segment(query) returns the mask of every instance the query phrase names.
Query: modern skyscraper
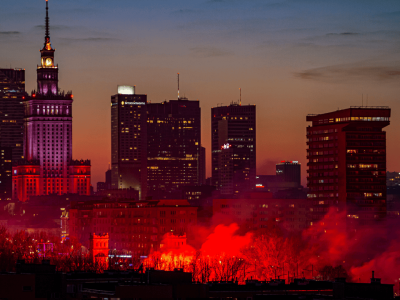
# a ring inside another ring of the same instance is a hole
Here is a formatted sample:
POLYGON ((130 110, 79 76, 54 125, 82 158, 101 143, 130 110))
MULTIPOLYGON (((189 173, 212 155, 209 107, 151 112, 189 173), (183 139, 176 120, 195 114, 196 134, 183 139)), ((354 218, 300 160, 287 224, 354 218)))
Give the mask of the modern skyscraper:
POLYGON ((54 62, 54 50, 51 45, 49 31, 48 3, 46 0, 46 29, 44 46, 41 50, 41 65, 37 67, 37 91, 33 92, 31 96, 26 98, 24 102, 25 108, 25 132, 24 161, 13 167, 13 197, 17 198, 22 201, 26 201, 31 195, 41 195, 75 193, 90 195, 90 161, 72 161, 72 108, 73 96, 71 92, 60 92, 58 88, 58 66, 54 62))
POLYGON ((256 168, 256 105, 241 105, 233 103, 231 105, 212 108, 212 180, 215 187, 223 193, 237 193, 250 190, 255 187, 256 168))
POLYGON ((0 147, 0 201, 5 200, 12 200, 12 148, 10 147, 0 147))
POLYGON ((147 175, 148 191, 149 195, 156 199, 167 198, 174 198, 177 194, 181 195, 181 187, 197 185, 202 183, 201 174, 201 110, 199 105, 199 101, 193 101, 186 98, 181 98, 178 100, 171 100, 167 102, 157 103, 152 103, 147 105, 148 116, 147 127, 147 175))
POLYGON ((200 147, 200 151, 199 166, 199 185, 204 185, 206 182, 206 151, 205 147, 200 147))
POLYGON ((312 122, 312 126, 307 127, 308 186, 309 190, 308 197, 313 200, 313 220, 319 220, 328 210, 332 206, 336 207, 341 211, 345 211, 350 224, 355 223, 368 224, 375 220, 379 220, 386 217, 386 133, 382 129, 390 124, 390 109, 386 107, 353 107, 343 110, 322 114, 307 116, 307 121, 312 122))
POLYGON ((12 160, 17 161, 23 159, 24 126, 24 106, 23 101, 27 95, 25 91, 25 70, 19 69, 0 69, 0 144, 4 147, 10 147, 12 152, 12 160))
POLYGON ((147 134, 146 129, 147 113, 146 109, 147 103, 147 95, 143 95, 135 94, 134 86, 118 86, 118 94, 111 97, 111 148, 112 155, 111 168, 111 184, 113 189, 120 189, 133 188, 139 191, 140 199, 145 199, 147 193, 146 188, 147 171, 146 167, 147 149, 147 134))
POLYGON ((281 161, 280 163, 276 164, 276 175, 283 179, 282 181, 285 182, 292 182, 297 184, 297 188, 301 186, 301 164, 296 161, 281 161))

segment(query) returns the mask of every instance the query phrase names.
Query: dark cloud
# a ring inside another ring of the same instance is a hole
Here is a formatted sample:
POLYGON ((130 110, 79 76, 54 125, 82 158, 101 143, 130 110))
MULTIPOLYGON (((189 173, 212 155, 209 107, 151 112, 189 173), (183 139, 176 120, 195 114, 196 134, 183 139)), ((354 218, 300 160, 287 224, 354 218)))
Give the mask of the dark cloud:
POLYGON ((356 64, 329 66, 311 69, 295 73, 295 76, 301 79, 330 82, 341 82, 345 83, 356 80, 370 80, 382 82, 383 81, 398 81, 400 78, 400 62, 392 63, 391 66, 380 65, 382 66, 374 65, 369 65, 360 63, 356 64))
MULTIPOLYGON (((64 25, 50 25, 50 30, 63 30, 70 29, 73 28, 65 25, 64 25)), ((36 29, 45 30, 45 25, 38 25, 34 27, 36 29)))
POLYGON ((327 36, 348 36, 357 35, 360 33, 350 32, 343 32, 341 33, 328 33, 327 36))
POLYGON ((77 41, 94 41, 92 42, 101 41, 106 41, 117 40, 116 38, 100 37, 88 37, 86 38, 63 38, 63 40, 70 41, 70 42, 77 41))
POLYGON ((234 54, 231 52, 227 51, 213 47, 193 47, 195 48, 190 48, 190 51, 194 54, 199 57, 215 57, 228 56, 234 54))
POLYGON ((0 31, 0 35, 16 35, 21 33, 22 32, 16 31, 0 31))

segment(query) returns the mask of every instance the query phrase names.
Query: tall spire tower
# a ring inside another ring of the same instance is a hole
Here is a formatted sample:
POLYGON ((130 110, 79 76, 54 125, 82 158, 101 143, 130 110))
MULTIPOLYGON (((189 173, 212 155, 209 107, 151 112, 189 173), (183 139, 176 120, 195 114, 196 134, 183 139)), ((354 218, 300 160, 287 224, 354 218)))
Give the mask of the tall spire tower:
POLYGON ((72 111, 73 95, 69 93, 65 94, 58 91, 58 66, 54 64, 54 51, 50 42, 48 6, 48 1, 46 1, 45 36, 44 47, 40 50, 41 56, 41 65, 37 66, 37 91, 24 101, 25 110, 24 121, 25 140, 24 147, 24 155, 25 161, 13 168, 13 198, 17 198, 21 201, 26 201, 30 196, 37 195, 76 193, 86 195, 90 194, 90 161, 72 161, 72 111))
POLYGON ((58 67, 54 63, 54 55, 55 49, 52 48, 50 40, 49 23, 48 5, 48 1, 46 0, 46 7, 45 30, 45 39, 43 48, 40 50, 41 54, 41 64, 37 70, 37 93, 43 95, 57 95, 58 91, 58 67))

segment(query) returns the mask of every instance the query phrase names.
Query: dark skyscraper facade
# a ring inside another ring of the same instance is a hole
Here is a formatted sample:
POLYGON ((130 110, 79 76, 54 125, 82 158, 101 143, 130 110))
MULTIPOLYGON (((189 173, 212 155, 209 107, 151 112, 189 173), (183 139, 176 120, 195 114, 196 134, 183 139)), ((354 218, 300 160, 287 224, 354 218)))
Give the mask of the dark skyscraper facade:
POLYGON ((331 206, 338 207, 339 211, 345 211, 348 223, 369 224, 376 220, 382 220, 386 215, 386 133, 382 129, 390 124, 390 109, 386 107, 351 107, 351 108, 323 114, 307 115, 307 121, 312 122, 312 126, 307 127, 308 186, 309 190, 308 197, 313 200, 313 219, 318 220, 325 214, 331 206))
POLYGON ((240 192, 250 190, 255 187, 256 167, 256 105, 248 105, 230 104, 232 105, 212 108, 212 133, 212 177, 213 185, 224 194, 236 194, 240 192))
POLYGON ((205 147, 201 147, 200 150, 199 169, 199 185, 202 185, 206 183, 206 151, 205 147))
POLYGON ((17 161, 23 159, 24 127, 24 105, 23 103, 24 99, 27 95, 25 92, 25 70, 19 69, 0 69, 0 143, 2 147, 10 147, 12 151, 12 160, 17 161))
POLYGON ((147 185, 146 182, 147 176, 146 167, 147 133, 146 129, 147 113, 146 109, 147 103, 147 95, 139 95, 134 93, 134 87, 130 86, 118 86, 118 94, 111 97, 111 149, 112 154, 111 165, 111 188, 116 189, 134 188, 139 191, 140 199, 145 199, 147 193, 146 190, 147 185))
POLYGON ((181 194, 181 187, 186 186, 194 186, 202 183, 201 175, 201 113, 199 101, 194 101, 183 98, 177 100, 171 100, 167 102, 159 103, 152 103, 147 106, 148 115, 147 126, 147 176, 148 192, 153 199, 160 198, 173 198, 181 194))
POLYGON ((301 185, 301 164, 296 161, 282 161, 276 165, 276 175, 281 177, 282 179, 283 177, 283 182, 292 182, 296 183, 299 188, 301 185))
POLYGON ((12 148, 10 147, 1 147, 0 145, 0 201, 7 200, 12 200, 12 148))
POLYGON ((48 8, 48 2, 46 2, 46 29, 44 46, 41 50, 41 65, 37 67, 37 90, 24 100, 24 120, 25 126, 24 161, 13 167, 13 197, 25 202, 32 195, 41 195, 75 193, 86 195, 90 195, 90 161, 72 161, 72 108, 73 96, 71 92, 66 93, 58 91, 58 67, 54 61, 54 51, 50 42, 48 8))

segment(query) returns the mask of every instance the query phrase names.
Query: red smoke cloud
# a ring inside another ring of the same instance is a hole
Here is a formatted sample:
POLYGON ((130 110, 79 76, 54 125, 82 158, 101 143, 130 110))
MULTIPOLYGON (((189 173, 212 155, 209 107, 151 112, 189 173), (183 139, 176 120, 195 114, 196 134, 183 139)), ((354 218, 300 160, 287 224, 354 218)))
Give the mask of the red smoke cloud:
POLYGON ((234 223, 227 225, 220 224, 209 228, 199 226, 195 229, 197 233, 196 248, 188 245, 182 248, 172 249, 151 253, 144 263, 145 267, 153 267, 157 269, 168 270, 179 268, 192 272, 194 280, 202 281, 213 280, 237 280, 242 283, 245 279, 271 280, 275 277, 291 281, 295 277, 302 277, 332 280, 334 276, 345 276, 347 271, 348 279, 357 282, 369 282, 373 269, 377 277, 382 278, 382 283, 394 283, 398 281, 400 265, 400 241, 397 226, 389 225, 395 233, 388 233, 385 226, 374 225, 373 229, 354 226, 350 229, 345 213, 338 213, 333 207, 322 220, 300 234, 291 234, 285 233, 278 229, 260 230, 242 233, 242 228, 238 224, 234 223), (386 238, 391 235, 390 241, 386 238))

